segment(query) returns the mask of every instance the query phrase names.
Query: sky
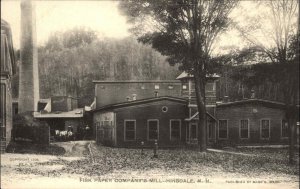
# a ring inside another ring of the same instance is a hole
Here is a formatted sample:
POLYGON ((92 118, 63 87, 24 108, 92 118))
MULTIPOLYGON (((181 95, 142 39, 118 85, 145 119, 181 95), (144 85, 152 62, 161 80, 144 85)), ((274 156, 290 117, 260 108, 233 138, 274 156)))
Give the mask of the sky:
MULTIPOLYGON (((36 1, 36 20, 37 42, 39 46, 46 42, 50 34, 59 31, 63 31, 77 27, 88 27, 98 32, 101 36, 117 38, 122 38, 130 35, 128 31, 129 27, 124 16, 121 16, 117 7, 118 3, 117 1, 36 1)), ((1 0, 1 17, 9 23, 12 30, 14 47, 19 49, 20 45, 20 0, 1 0)))
MULTIPOLYGON (((63 31, 77 27, 87 27, 96 31, 101 37, 123 38, 131 35, 127 30, 131 27, 126 21, 126 17, 120 14, 118 7, 118 1, 106 1, 102 0, 96 1, 80 0, 66 1, 64 0, 56 1, 39 0, 35 1, 36 7, 36 19, 37 41, 38 45, 43 45, 51 34, 57 31, 63 31)), ((13 42, 16 49, 20 48, 20 0, 1 0, 1 17, 11 25, 13 36, 13 42)), ((241 48, 245 45, 245 40, 242 39, 237 31, 231 30, 221 35, 215 46, 216 52, 228 51, 228 49, 241 48)), ((258 7, 251 1, 242 1, 240 6, 232 12, 232 17, 242 23, 247 23, 246 17, 251 17, 265 13, 267 11, 262 7, 258 7)), ((265 39, 263 42, 268 43, 265 39)))

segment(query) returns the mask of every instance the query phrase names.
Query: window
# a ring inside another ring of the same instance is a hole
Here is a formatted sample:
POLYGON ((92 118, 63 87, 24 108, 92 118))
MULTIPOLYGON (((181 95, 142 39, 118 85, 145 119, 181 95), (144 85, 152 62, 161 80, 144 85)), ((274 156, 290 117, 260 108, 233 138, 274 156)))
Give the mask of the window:
POLYGON ((155 84, 154 88, 157 89, 159 89, 159 85, 157 84, 155 84))
POLYGON ((170 120, 170 140, 180 140, 181 136, 181 121, 179 120, 170 120))
POLYGON ((18 108, 17 106, 14 110, 14 115, 17 115, 18 113, 18 108))
POLYGON ((183 84, 182 87, 182 89, 186 90, 187 89, 187 85, 183 84))
POLYGON ((209 121, 207 122, 208 126, 208 137, 209 139, 214 138, 214 131, 213 133, 214 129, 214 123, 211 121, 209 121))
POLYGON ((227 139, 228 137, 228 121, 226 120, 219 120, 219 138, 222 139, 227 139))
POLYGON ((205 91, 214 91, 214 83, 207 83, 205 86, 205 91))
POLYGON ((157 120, 148 120, 148 140, 158 140, 159 134, 159 121, 157 120))
POLYGON ((168 107, 164 106, 162 108, 162 112, 167 112, 168 111, 168 107))
POLYGON ((282 138, 286 138, 290 135, 289 134, 288 124, 286 120, 282 120, 281 129, 281 136, 282 138))
POLYGON ((106 120, 104 121, 103 122, 103 126, 112 126, 112 121, 106 120))
POLYGON ((193 139, 197 139, 198 138, 197 135, 197 124, 193 123, 195 124, 191 124, 190 127, 190 138, 193 139))
POLYGON ((248 120, 240 120, 240 138, 243 139, 248 139, 249 137, 249 124, 248 120))
POLYGON ((1 139, 4 139, 6 136, 6 126, 5 128, 6 122, 6 86, 5 84, 1 84, 1 94, 0 101, 1 99, 0 103, 1 101, 0 107, 1 105, 0 110, 0 123, 1 135, 1 139))
POLYGON ((270 136, 270 120, 264 119, 265 120, 261 120, 261 139, 268 139, 270 136))
POLYGON ((124 140, 127 141, 135 140, 136 125, 136 121, 134 120, 125 120, 124 136, 124 140))

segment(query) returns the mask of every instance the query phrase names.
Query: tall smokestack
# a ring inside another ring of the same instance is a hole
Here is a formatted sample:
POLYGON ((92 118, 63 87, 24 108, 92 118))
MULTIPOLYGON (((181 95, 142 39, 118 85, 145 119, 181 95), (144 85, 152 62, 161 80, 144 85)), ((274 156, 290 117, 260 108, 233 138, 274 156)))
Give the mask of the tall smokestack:
POLYGON ((30 111, 37 111, 37 105, 39 98, 39 85, 38 62, 38 58, 36 38, 36 24, 35 7, 34 3, 30 0, 22 0, 21 3, 21 45, 20 49, 21 55, 21 61, 19 69, 19 113, 30 111))

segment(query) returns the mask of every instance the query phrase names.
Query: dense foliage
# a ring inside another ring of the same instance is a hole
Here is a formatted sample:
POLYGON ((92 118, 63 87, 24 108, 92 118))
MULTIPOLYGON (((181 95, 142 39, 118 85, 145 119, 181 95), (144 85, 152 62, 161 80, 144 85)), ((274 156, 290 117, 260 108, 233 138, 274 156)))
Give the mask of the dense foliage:
MULTIPOLYGON (((117 39, 103 38, 99 39, 94 31, 83 28, 76 28, 62 33, 57 32, 52 35, 43 47, 40 47, 38 52, 40 87, 40 92, 41 98, 48 98, 57 95, 70 95, 74 97, 79 97, 79 106, 89 105, 93 101, 94 95, 94 87, 93 80, 146 80, 169 79, 175 79, 179 72, 177 67, 171 66, 166 62, 166 58, 154 50, 149 46, 139 43, 134 39, 129 37, 124 39, 117 39)), ((18 74, 13 80, 13 88, 15 98, 18 90, 18 74)))

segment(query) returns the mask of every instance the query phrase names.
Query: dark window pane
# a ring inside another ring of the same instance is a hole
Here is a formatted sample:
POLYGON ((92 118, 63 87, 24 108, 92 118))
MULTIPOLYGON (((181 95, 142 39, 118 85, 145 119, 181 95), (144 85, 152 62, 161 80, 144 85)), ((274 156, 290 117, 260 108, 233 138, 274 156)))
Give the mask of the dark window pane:
POLYGON ((157 120, 153 121, 155 120, 151 121, 149 121, 148 124, 148 130, 149 128, 148 132, 149 132, 148 134, 149 140, 153 140, 158 139, 158 122, 157 120))
POLYGON ((209 138, 214 138, 214 132, 213 134, 214 126, 213 124, 210 120, 208 123, 208 134, 209 138))
POLYGON ((171 140, 179 140, 180 138, 180 121, 176 120, 172 120, 171 123, 171 140))
POLYGON ((261 137, 264 138, 269 138, 269 131, 270 127, 269 129, 270 124, 269 126, 269 120, 262 120, 261 125, 262 123, 261 128, 261 137))
POLYGON ((192 123, 190 131, 191 133, 191 138, 193 139, 197 138, 197 125, 193 124, 192 123))
POLYGON ((125 124, 125 139, 128 140, 135 140, 135 122, 133 121, 126 121, 125 124))
POLYGON ((227 120, 219 120, 219 138, 227 138, 227 120))
POLYGON ((248 120, 241 120, 240 130, 241 134, 240 132, 241 136, 241 138, 249 138, 248 133, 249 133, 248 130, 249 132, 248 128, 249 130, 248 124, 248 120))
POLYGON ((289 136, 288 131, 289 131, 288 128, 288 124, 286 120, 282 120, 282 130, 281 128, 282 132, 282 137, 288 137, 289 136))
POLYGON ((0 120, 1 134, 1 138, 3 138, 3 140, 6 136, 6 127, 5 129, 6 121, 6 117, 5 119, 6 113, 6 86, 5 84, 1 84, 1 94, 0 101, 1 99, 0 104, 1 102, 0 107, 1 105, 0 110, 0 120))

